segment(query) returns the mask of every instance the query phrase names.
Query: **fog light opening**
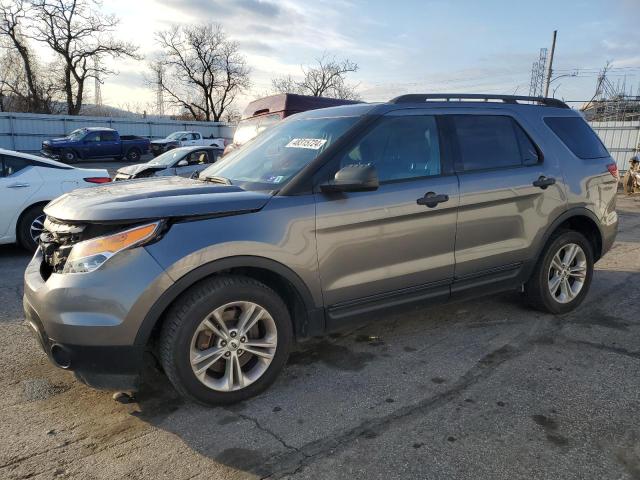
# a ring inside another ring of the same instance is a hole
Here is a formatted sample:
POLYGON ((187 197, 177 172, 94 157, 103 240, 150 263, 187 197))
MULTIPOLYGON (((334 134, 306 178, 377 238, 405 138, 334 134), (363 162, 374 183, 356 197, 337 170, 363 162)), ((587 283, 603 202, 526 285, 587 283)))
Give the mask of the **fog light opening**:
POLYGON ((70 368, 71 362, 71 357, 68 351, 64 349, 61 345, 55 344, 51 348, 51 356, 56 365, 61 368, 66 369, 70 368))

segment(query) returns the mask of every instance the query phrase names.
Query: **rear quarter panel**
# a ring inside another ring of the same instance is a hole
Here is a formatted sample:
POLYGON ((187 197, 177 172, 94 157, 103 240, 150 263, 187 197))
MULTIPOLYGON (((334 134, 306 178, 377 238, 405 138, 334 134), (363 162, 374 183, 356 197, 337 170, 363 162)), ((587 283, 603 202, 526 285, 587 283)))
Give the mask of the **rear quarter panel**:
MULTIPOLYGON (((592 212, 601 223, 600 228, 604 236, 615 236, 618 219, 616 211, 616 198, 618 183, 618 179, 612 176, 608 170, 607 165, 615 162, 610 156, 601 158, 589 159, 581 159, 574 154, 542 120, 541 127, 547 129, 548 144, 554 155, 558 156, 564 174, 568 207, 569 210, 574 209, 584 208, 592 212)), ((554 110, 544 116, 562 116, 579 115, 574 112, 569 113, 554 110)), ((603 238, 605 245, 613 241, 613 238, 603 238)))

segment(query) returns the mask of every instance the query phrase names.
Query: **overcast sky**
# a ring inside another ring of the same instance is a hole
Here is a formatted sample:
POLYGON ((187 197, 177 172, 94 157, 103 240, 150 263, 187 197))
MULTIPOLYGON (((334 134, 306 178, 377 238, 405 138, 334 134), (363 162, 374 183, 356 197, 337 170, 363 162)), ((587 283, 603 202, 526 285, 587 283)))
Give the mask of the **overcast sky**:
MULTIPOLYGON (((541 47, 550 47, 552 31, 558 29, 555 65, 559 76, 580 68, 578 77, 563 77, 553 82, 557 97, 569 100, 584 100, 591 97, 595 88, 597 71, 609 60, 613 62, 611 81, 625 81, 636 89, 640 82, 640 0, 555 0, 551 1, 489 0, 439 0, 431 1, 409 0, 312 0, 107 0, 102 8, 122 18, 118 35, 139 45, 143 54, 149 56, 154 52, 154 33, 176 23, 217 22, 238 42, 252 69, 252 88, 237 107, 243 109, 247 101, 268 92, 273 76, 284 74, 298 75, 301 66, 326 52, 355 61, 361 69, 351 77, 366 101, 382 101, 406 92, 475 92, 528 94, 531 66, 541 47)), ((105 79, 102 91, 103 101, 111 105, 153 105, 155 96, 143 83, 145 62, 117 62, 119 74, 105 79)))

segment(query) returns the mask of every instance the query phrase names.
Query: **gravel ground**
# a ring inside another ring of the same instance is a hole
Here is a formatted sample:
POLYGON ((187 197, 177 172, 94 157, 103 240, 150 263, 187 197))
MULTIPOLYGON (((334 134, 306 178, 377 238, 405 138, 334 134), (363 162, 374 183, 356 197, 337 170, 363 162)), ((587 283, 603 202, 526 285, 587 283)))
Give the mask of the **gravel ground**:
POLYGON ((148 380, 135 403, 123 404, 113 401, 109 392, 95 391, 75 381, 72 375, 50 365, 23 323, 21 308, 21 276, 29 257, 15 247, 0 247, 0 448, 0 478, 102 478, 238 479, 242 478, 419 479, 431 478, 494 479, 640 479, 640 326, 640 199, 620 198, 621 230, 613 250, 599 262, 588 300, 574 313, 556 317, 525 309, 516 293, 382 317, 376 322, 348 333, 315 339, 297 347, 285 371, 272 388, 259 397, 232 407, 208 409, 181 400, 162 376, 149 367, 148 380))

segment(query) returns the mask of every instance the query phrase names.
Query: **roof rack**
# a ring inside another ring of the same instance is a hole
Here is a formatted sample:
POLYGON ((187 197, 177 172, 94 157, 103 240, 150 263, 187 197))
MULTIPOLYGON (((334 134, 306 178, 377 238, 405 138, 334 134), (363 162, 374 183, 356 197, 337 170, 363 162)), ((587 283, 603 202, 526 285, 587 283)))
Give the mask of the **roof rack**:
POLYGON ((522 96, 510 95, 475 94, 436 93, 438 94, 408 94, 399 96, 392 99, 389 103, 395 104, 408 103, 421 103, 429 101, 450 101, 475 100, 487 102, 492 101, 499 101, 510 104, 517 104, 523 102, 534 103, 538 105, 561 108, 570 108, 567 104, 558 99, 545 97, 522 96))

